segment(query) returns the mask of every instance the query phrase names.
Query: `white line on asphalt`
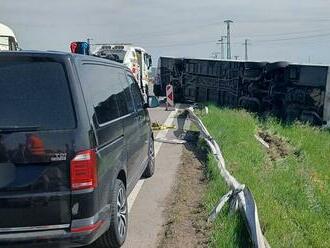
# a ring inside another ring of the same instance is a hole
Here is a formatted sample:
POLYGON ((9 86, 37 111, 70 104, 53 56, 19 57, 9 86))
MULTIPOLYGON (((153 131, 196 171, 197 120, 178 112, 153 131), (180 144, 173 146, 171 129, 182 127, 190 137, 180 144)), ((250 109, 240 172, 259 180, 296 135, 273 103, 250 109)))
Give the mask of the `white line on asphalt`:
MULTIPOLYGON (((131 193, 128 198, 128 212, 130 212, 133 206, 137 196, 139 193, 141 189, 143 184, 144 184, 145 180, 140 180, 135 187, 131 193)), ((172 125, 174 121, 176 115, 178 111, 177 107, 175 110, 176 111, 172 111, 166 120, 164 124, 166 126, 172 125)), ((160 130, 155 138, 156 139, 160 139, 165 138, 169 130, 160 130)), ((161 147, 162 143, 156 142, 154 144, 155 155, 156 157, 161 147)))

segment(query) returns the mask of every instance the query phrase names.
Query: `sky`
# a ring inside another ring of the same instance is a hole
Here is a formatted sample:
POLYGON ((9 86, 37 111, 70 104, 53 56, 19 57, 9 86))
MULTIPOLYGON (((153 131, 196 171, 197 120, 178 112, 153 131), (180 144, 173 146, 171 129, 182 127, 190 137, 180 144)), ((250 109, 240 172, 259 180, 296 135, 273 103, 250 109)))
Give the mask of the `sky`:
POLYGON ((229 18, 235 22, 231 25, 232 55, 244 60, 244 40, 249 38, 248 54, 250 60, 265 61, 286 61, 302 63, 330 63, 330 0, 278 0, 274 1, 264 0, 154 0, 60 0, 53 1, 47 0, 0 0, 0 22, 10 26, 15 32, 21 48, 26 49, 69 51, 69 42, 93 38, 92 43, 107 43, 118 42, 133 43, 144 48, 151 53, 155 61, 160 56, 167 56, 201 58, 207 58, 220 51, 220 47, 216 43, 222 35, 226 35, 226 27, 223 21, 229 18))

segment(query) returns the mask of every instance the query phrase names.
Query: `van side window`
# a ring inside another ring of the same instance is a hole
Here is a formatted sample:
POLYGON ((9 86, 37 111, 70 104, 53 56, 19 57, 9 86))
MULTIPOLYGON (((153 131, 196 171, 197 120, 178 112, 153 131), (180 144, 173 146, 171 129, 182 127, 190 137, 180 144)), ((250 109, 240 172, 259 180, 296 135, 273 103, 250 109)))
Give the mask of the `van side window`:
POLYGON ((117 96, 117 102, 119 110, 120 116, 123 116, 129 114, 129 111, 128 106, 126 102, 127 101, 124 91, 121 91, 117 96))
POLYGON ((124 96, 123 96, 125 100, 124 103, 126 104, 127 108, 127 114, 134 112, 134 105, 132 97, 130 92, 130 88, 126 77, 124 72, 120 72, 119 75, 119 79, 121 83, 123 90, 124 88, 123 94, 124 92, 124 96))
POLYGON ((98 124, 103 124, 110 121, 120 117, 119 107, 123 112, 127 111, 122 104, 123 100, 122 89, 118 76, 118 69, 109 66, 97 64, 89 63, 82 66, 82 75, 81 79, 82 83, 82 87, 91 117, 92 119, 95 113, 98 124))
POLYGON ((129 84, 130 86, 134 101, 135 105, 136 105, 137 109, 139 109, 143 108, 143 104, 144 102, 138 84, 132 76, 128 75, 129 84))

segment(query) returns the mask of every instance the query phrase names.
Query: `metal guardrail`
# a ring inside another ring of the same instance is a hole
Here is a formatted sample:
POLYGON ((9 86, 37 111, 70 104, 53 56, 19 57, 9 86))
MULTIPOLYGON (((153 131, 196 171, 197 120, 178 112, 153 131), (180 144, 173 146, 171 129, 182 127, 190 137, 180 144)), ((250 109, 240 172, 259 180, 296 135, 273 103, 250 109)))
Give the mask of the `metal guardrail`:
POLYGON ((226 182, 230 189, 230 191, 224 196, 220 198, 216 207, 214 208, 209 217, 209 221, 214 221, 227 201, 231 201, 231 205, 235 207, 235 209, 239 209, 244 219, 248 229, 254 247, 261 248, 271 248, 268 242, 264 236, 261 230, 256 203, 251 192, 248 187, 243 184, 239 183, 230 173, 226 168, 225 161, 219 146, 217 143, 209 133, 203 123, 194 112, 193 107, 189 107, 191 108, 186 109, 187 115, 191 122, 195 124, 198 128, 200 130, 201 136, 206 142, 218 162, 218 167, 221 175, 226 182))

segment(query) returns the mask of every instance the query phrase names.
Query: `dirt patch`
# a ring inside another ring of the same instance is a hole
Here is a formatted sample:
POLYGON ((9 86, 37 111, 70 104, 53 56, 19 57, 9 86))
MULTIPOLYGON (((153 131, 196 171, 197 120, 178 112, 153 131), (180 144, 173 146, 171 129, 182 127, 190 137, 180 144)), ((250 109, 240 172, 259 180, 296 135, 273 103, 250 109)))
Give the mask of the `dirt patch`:
POLYGON ((179 168, 176 179, 176 184, 168 202, 167 212, 166 213, 167 221, 164 228, 159 246, 159 248, 188 247, 208 247, 208 237, 207 214, 202 202, 203 195, 206 189, 207 181, 204 171, 204 167, 198 159, 197 156, 197 148, 193 145, 189 144, 183 149, 183 153, 181 159, 182 162, 179 168))
POLYGON ((258 134, 269 146, 268 152, 269 156, 272 161, 276 161, 284 158, 293 153, 293 149, 287 141, 281 137, 278 136, 270 133, 266 131, 259 131, 258 134))

